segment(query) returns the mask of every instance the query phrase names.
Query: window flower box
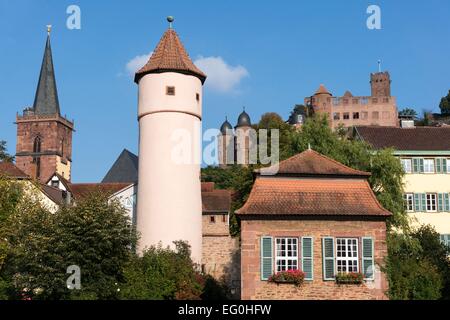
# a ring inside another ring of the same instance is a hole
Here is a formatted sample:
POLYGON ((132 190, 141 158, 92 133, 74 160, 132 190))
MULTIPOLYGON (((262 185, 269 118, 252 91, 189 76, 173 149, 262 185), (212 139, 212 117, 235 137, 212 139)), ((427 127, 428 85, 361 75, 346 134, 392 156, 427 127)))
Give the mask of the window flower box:
POLYGON ((300 270, 288 270, 286 271, 282 271, 275 274, 270 277, 269 277, 268 281, 273 283, 280 284, 296 284, 294 285, 299 286, 303 283, 305 276, 304 272, 300 270))
POLYGON ((364 279, 364 275, 361 273, 357 273, 351 272, 353 273, 340 273, 336 275, 336 283, 339 284, 353 284, 357 285, 362 284, 364 279))

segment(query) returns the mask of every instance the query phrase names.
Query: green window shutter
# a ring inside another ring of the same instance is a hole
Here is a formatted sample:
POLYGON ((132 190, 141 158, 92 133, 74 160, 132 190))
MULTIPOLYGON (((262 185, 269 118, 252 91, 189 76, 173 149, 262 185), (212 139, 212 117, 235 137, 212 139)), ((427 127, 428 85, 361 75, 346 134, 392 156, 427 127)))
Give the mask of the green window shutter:
POLYGON ((424 173, 424 160, 425 159, 421 158, 419 160, 420 173, 424 173))
POLYGON ((271 237, 262 237, 261 240, 261 280, 268 280, 270 276, 274 275, 273 274, 273 238, 271 237))
POLYGON ((334 238, 330 237, 326 237, 322 238, 323 260, 323 279, 326 280, 335 280, 335 268, 334 245, 334 238))
POLYGON ((438 196, 438 211, 440 212, 444 211, 444 195, 441 193, 439 193, 438 196))
POLYGON ((435 161, 436 163, 436 173, 441 173, 442 171, 442 160, 443 159, 439 158, 434 159, 437 161, 435 161))
POLYGON ((420 212, 421 210, 421 205, 420 194, 414 194, 414 209, 416 212, 420 212))
POLYGON ((419 159, 417 158, 413 158, 413 173, 418 173, 420 172, 419 163, 419 159))
POLYGON ((365 279, 372 280, 374 280, 375 271, 374 258, 374 242, 373 238, 369 237, 363 237, 362 240, 362 264, 363 272, 365 279))
POLYGON ((450 196, 447 192, 445 195, 444 193, 444 211, 449 212, 450 212, 450 196))
POLYGON ((447 173, 447 160, 448 159, 444 158, 442 160, 442 173, 447 173))
POLYGON ((422 194, 420 195, 421 199, 421 210, 422 212, 426 212, 427 211, 426 200, 426 194, 422 194))
POLYGON ((302 266, 302 270, 305 274, 305 280, 313 280, 314 276, 313 275, 313 270, 314 266, 313 259, 313 246, 314 242, 312 237, 303 237, 301 238, 302 244, 302 260, 301 262, 302 266))

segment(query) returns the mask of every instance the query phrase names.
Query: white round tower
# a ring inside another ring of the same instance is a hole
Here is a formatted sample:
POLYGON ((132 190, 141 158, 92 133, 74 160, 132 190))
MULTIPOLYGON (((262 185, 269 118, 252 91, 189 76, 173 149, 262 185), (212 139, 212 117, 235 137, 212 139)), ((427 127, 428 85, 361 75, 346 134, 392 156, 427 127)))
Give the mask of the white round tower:
POLYGON ((193 64, 176 33, 171 27, 174 18, 168 17, 170 27, 164 34, 147 64, 136 73, 135 80, 139 87, 138 112, 140 138, 139 145, 139 171, 137 213, 137 229, 141 236, 138 246, 138 252, 142 252, 147 247, 160 244, 174 248, 173 242, 180 240, 187 241, 191 247, 193 261, 201 264, 202 252, 202 212, 200 168, 202 103, 202 86, 207 76, 193 64), (189 151, 180 156, 184 161, 180 161, 179 150, 189 151))

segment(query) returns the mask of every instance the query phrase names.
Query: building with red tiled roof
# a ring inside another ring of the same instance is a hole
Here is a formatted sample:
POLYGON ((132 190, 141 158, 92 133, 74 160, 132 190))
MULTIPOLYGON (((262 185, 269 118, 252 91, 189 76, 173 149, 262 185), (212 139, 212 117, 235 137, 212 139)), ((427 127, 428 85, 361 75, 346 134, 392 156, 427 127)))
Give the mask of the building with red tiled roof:
POLYGON ((373 193, 367 180, 370 174, 351 168, 312 150, 308 150, 280 163, 278 172, 274 175, 263 175, 263 170, 256 171, 256 180, 246 203, 236 212, 241 224, 241 264, 242 291, 241 299, 386 299, 387 281, 385 275, 380 270, 387 253, 386 240, 386 219, 392 214, 382 207, 373 193), (305 274, 305 280, 300 287, 287 283, 272 283, 272 275, 289 270, 302 270, 305 274), (359 285, 338 283, 343 276, 350 273, 359 273, 363 279, 359 285))
POLYGON ((31 178, 27 175, 15 165, 11 162, 0 162, 0 177, 18 179, 22 180, 23 179, 29 179, 31 178))

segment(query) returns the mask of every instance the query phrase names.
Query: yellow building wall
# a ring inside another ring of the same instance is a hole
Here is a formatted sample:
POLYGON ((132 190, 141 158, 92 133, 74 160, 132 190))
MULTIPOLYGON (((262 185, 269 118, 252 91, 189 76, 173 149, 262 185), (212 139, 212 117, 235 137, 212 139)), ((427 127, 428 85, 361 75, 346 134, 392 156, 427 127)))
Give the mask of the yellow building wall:
MULTIPOLYGON (((450 173, 446 174, 424 174, 406 174, 404 180, 404 193, 450 193, 450 173)), ((428 224, 434 226, 437 232, 441 234, 450 234, 450 212, 411 212, 410 214, 413 219, 413 225, 428 224)))
POLYGON ((67 180, 70 181, 71 179, 71 163, 72 162, 68 161, 65 163, 63 163, 61 157, 57 157, 56 170, 56 172, 62 176, 67 180))

